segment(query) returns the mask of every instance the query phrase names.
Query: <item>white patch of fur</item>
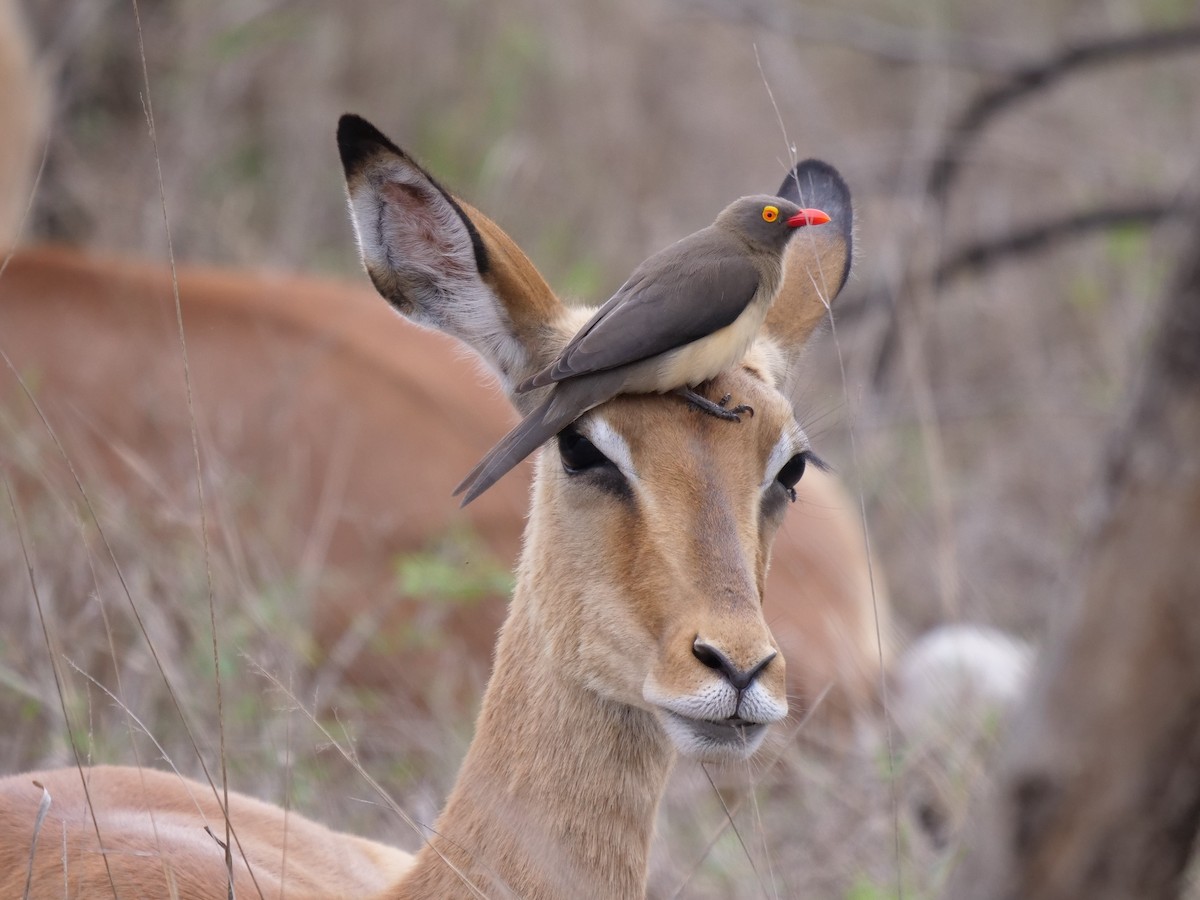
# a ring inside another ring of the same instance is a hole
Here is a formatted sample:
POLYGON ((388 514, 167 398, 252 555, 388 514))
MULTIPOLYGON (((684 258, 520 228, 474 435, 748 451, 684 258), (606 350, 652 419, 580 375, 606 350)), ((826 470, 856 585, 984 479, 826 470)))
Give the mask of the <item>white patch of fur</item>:
POLYGON ((652 677, 648 678, 643 687, 643 697, 647 702, 685 717, 718 721, 734 715, 737 705, 737 692, 732 685, 714 675, 702 688, 691 694, 679 695, 663 689, 652 677))
POLYGON ((773 447, 764 468, 764 478, 760 485, 760 491, 765 492, 773 483, 784 465, 796 454, 804 451, 809 445, 807 438, 797 424, 793 421, 785 425, 779 439, 773 447))
POLYGON ((765 331, 760 333, 744 358, 744 365, 759 371, 778 389, 782 389, 788 377, 787 367, 789 358, 777 341, 770 337, 765 331))
POLYGON ((638 474, 632 460, 631 450, 627 442, 600 413, 592 412, 579 422, 578 425, 590 441, 631 481, 636 481, 638 474))
POLYGON ((758 722, 778 722, 787 716, 788 708, 786 700, 781 701, 775 698, 759 681, 755 681, 744 691, 739 709, 739 715, 743 718, 758 722))
MULTIPOLYGON (((599 307, 576 305, 566 307, 563 313, 554 323, 563 347, 594 315, 599 307)), ((556 352, 561 351, 561 347, 556 348, 556 352)))
POLYGON ((688 695, 674 695, 661 688, 651 676, 644 684, 643 697, 659 714, 658 718, 672 743, 681 754, 695 758, 709 760, 746 758, 760 746, 766 734, 765 728, 741 741, 720 739, 711 733, 711 725, 736 715, 746 720, 766 725, 782 720, 787 714, 786 701, 778 701, 757 681, 742 693, 739 704, 738 690, 715 676, 699 690, 688 695))
POLYGON ((680 695, 666 691, 651 677, 647 679, 643 687, 643 698, 652 705, 684 717, 717 722, 737 714, 746 719, 765 724, 781 720, 787 713, 787 704, 776 699, 756 680, 744 691, 739 705, 738 690, 715 674, 702 688, 690 694, 680 695))

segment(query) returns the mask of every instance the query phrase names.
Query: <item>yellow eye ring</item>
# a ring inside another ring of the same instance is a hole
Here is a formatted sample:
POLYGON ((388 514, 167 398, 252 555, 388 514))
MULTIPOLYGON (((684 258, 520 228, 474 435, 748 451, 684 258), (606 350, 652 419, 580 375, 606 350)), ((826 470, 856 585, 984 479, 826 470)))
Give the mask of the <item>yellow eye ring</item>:
POLYGON ((776 221, 779 215, 779 211, 777 207, 772 205, 768 205, 763 208, 762 215, 763 220, 769 223, 776 221))

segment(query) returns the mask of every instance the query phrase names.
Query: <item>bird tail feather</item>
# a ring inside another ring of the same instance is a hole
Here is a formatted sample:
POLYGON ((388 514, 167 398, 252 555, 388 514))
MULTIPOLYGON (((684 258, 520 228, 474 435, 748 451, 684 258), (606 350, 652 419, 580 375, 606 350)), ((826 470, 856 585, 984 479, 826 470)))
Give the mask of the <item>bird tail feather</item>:
POLYGON ((528 415, 495 445, 455 489, 454 496, 464 494, 461 506, 466 506, 540 446, 588 410, 608 399, 617 392, 609 387, 619 380, 610 376, 557 384, 543 403, 528 415))

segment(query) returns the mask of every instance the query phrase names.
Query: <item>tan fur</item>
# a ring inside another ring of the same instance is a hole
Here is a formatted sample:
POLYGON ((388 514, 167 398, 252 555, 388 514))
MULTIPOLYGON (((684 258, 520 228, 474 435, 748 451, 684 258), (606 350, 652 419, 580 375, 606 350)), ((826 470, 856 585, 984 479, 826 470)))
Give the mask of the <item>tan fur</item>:
MULTIPOLYGON (((296 613, 310 616, 322 664, 360 616, 378 615, 372 641, 339 661, 352 683, 386 688, 396 705, 429 702, 429 682, 421 673, 448 657, 462 659, 464 699, 485 676, 506 599, 497 594, 474 606, 395 596, 395 560, 406 554, 428 552, 455 530, 471 532, 503 568, 516 559, 528 493, 524 479, 515 479, 463 512, 448 500, 456 480, 510 423, 511 413, 451 341, 404 323, 368 288, 335 282, 182 267, 178 273, 204 467, 232 488, 210 492, 210 515, 233 520, 214 533, 217 555, 236 544, 277 505, 293 527, 252 537, 286 571, 304 573, 315 544, 320 567, 296 613), (404 637, 431 607, 442 617, 426 626, 444 641, 415 647, 404 637), (231 502, 239 487, 272 504, 231 502), (423 460, 420 477, 413 477, 413 461, 423 460)), ((99 498, 113 490, 133 505, 156 509, 194 497, 189 416, 176 334, 170 272, 160 267, 94 258, 62 247, 18 251, 0 282, 0 344, 29 385, 90 490, 99 498)), ((23 504, 76 495, 73 484, 47 440, 39 481, 17 486, 23 504)), ((0 364, 0 408, 12 423, 42 438, 43 427, 11 373, 0 364)))
POLYGON ((789 397, 796 391, 801 367, 797 365, 805 340, 828 319, 830 305, 841 285, 842 275, 848 264, 848 248, 834 229, 806 228, 790 243, 784 258, 784 280, 778 297, 766 316, 766 330, 787 354, 784 368, 785 378, 781 388, 789 397))
MULTIPOLYGON (((32 898, 98 898, 115 896, 122 898, 225 898, 224 852, 205 827, 224 840, 224 816, 211 788, 168 773, 145 769, 99 766, 86 770, 87 788, 78 769, 25 773, 0 781, 0 897, 21 898, 29 868, 32 829, 45 788, 50 797, 50 809, 42 825, 34 861, 32 898)), ((262 896, 265 900, 332 898, 355 900, 378 895, 412 864, 410 855, 385 845, 333 831, 298 814, 237 794, 231 794, 229 810, 236 841, 234 884, 237 898, 262 896)))
MULTIPOLYGON (((694 413, 672 397, 620 397, 594 411, 629 447, 634 504, 570 481, 552 449, 540 458, 517 584, 472 746, 433 839, 402 878, 406 856, 376 843, 332 832, 296 816, 287 819, 288 874, 281 873, 283 811, 237 796, 229 813, 265 896, 276 896, 286 876, 288 897, 328 896, 444 898, 478 896, 633 898, 644 894, 646 858, 654 815, 675 751, 664 725, 663 701, 707 704, 725 682, 693 653, 693 641, 700 637, 741 667, 752 665, 778 646, 764 617, 763 590, 777 518, 760 514, 766 461, 784 434, 795 434, 790 403, 775 387, 789 374, 776 365, 791 355, 763 349, 746 368, 722 374, 710 388, 756 407, 756 415, 737 424, 694 413)), ((163 896, 167 880, 181 897, 226 897, 219 850, 202 831, 207 822, 220 834, 221 815, 207 787, 175 777, 125 768, 96 768, 87 773, 102 826, 99 841, 121 852, 97 854, 94 822, 83 814, 78 772, 69 770, 0 779, 0 886, 17 896, 24 881, 38 792, 29 790, 31 777, 51 785, 56 808, 39 845, 32 898, 105 895, 111 871, 119 896, 163 896), (155 833, 153 822, 164 815, 173 823, 169 834, 155 833)), ((476 219, 494 264, 475 299, 503 305, 505 314, 477 319, 505 322, 505 335, 476 335, 473 347, 487 357, 502 343, 519 346, 528 366, 551 357, 567 336, 569 316, 516 247, 496 240, 492 224, 476 219), (497 296, 496 285, 519 285, 522 290, 497 296)), ((781 657, 770 661, 753 687, 770 722, 784 705, 785 667, 781 657)), ((236 874, 238 896, 256 896, 239 861, 236 874)), ((779 334, 777 342, 790 351, 804 334, 779 334)), ((860 599, 856 628, 867 618, 860 599)))

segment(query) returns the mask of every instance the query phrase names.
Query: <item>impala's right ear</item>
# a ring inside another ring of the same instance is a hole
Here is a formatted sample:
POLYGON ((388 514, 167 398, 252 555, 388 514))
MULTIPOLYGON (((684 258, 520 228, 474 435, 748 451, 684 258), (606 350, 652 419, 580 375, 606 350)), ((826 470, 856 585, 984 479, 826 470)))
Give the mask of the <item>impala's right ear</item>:
POLYGON ((817 228, 806 228, 790 242, 784 263, 784 280, 766 319, 765 330, 783 352, 786 363, 776 384, 785 394, 791 395, 803 370, 798 363, 807 340, 828 317, 832 303, 843 287, 849 274, 853 252, 853 210, 849 188, 834 167, 821 161, 809 159, 795 165, 778 190, 778 195, 801 206, 818 208, 830 215, 830 223, 817 228))
POLYGON ((499 227, 445 190, 409 156, 363 118, 346 114, 339 122, 337 139, 346 178, 350 209, 363 262, 377 290, 396 310, 419 324, 448 333, 470 346, 498 373, 511 397, 512 388, 547 365, 555 348, 547 340, 549 328, 565 310, 532 263, 499 227))

